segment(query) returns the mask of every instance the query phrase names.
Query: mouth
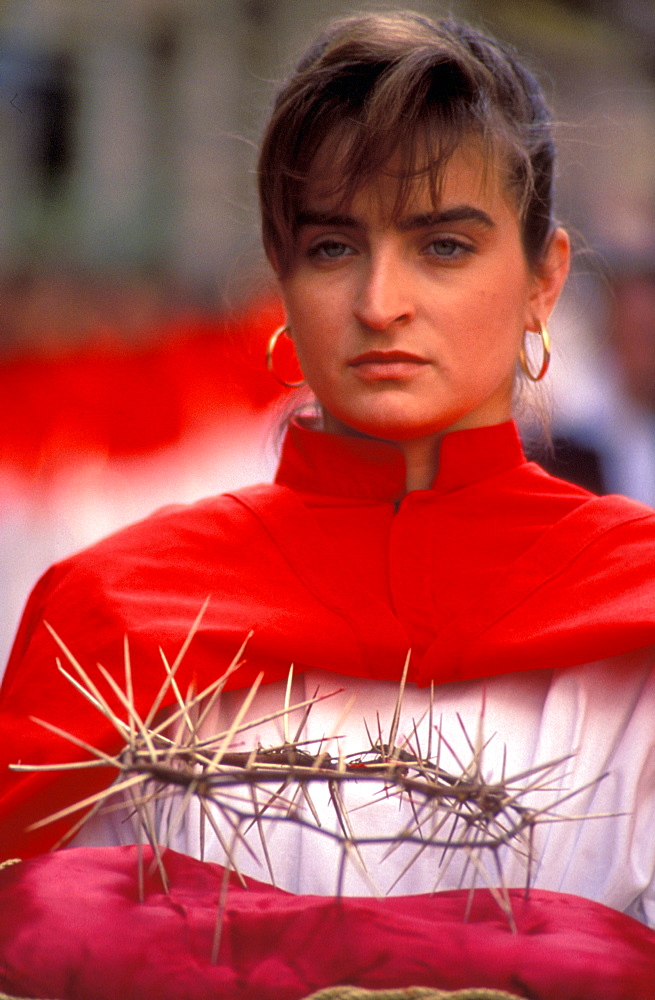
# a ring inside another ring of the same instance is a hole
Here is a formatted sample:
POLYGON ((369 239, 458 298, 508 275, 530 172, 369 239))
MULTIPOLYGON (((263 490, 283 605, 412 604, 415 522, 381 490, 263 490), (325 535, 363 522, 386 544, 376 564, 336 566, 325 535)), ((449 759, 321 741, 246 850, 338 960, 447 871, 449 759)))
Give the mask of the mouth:
POLYGON ((426 359, 408 352, 393 350, 395 351, 386 351, 374 350, 362 354, 350 360, 349 366, 354 367, 358 367, 369 364, 388 364, 390 365, 398 363, 421 364, 427 364, 426 359))
POLYGON ((367 381, 386 380, 403 380, 411 377, 416 374, 418 370, 429 363, 425 358, 408 352, 395 350, 391 351, 372 350, 355 357, 348 362, 348 367, 352 368, 357 376, 367 381))

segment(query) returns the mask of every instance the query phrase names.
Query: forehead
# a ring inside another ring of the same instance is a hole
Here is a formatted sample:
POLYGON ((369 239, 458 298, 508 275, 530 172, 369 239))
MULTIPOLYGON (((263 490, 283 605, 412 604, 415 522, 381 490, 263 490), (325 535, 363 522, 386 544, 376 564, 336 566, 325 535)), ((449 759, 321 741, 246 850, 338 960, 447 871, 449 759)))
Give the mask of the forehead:
POLYGON ((339 162, 339 151, 328 140, 317 154, 304 187, 300 210, 329 209, 349 212, 355 206, 363 206, 388 220, 393 220, 415 210, 432 210, 450 204, 509 204, 503 159, 494 151, 483 150, 481 143, 473 139, 461 143, 444 159, 432 165, 424 159, 409 175, 402 154, 397 151, 370 177, 363 181, 349 177, 339 162))

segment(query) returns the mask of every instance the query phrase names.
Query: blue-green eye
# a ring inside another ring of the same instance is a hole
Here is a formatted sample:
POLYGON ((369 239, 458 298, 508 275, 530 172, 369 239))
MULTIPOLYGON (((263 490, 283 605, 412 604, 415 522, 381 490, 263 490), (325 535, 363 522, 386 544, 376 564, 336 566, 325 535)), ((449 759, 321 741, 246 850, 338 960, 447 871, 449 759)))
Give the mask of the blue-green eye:
POLYGON ((308 254, 311 257, 327 259, 338 259, 352 252, 352 248, 342 242, 334 240, 324 240, 310 247, 308 254))
POLYGON ((426 249, 425 253, 444 258, 451 258, 465 254, 473 253, 473 248, 468 244, 456 239, 443 237, 439 239, 433 240, 426 249))

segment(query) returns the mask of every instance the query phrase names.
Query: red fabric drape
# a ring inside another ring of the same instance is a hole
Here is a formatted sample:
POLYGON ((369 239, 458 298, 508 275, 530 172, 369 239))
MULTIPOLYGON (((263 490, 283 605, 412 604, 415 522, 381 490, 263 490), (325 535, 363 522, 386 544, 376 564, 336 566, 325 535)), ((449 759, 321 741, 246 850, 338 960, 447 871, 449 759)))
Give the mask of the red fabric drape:
POLYGON ((453 990, 484 985, 538 1000, 649 1000, 655 993, 655 933, 625 915, 579 897, 535 890, 526 901, 521 890, 510 891, 517 934, 487 890, 476 890, 469 920, 464 920, 468 894, 465 890, 418 896, 377 899, 295 896, 248 879, 247 890, 233 880, 228 894, 218 964, 210 961, 223 868, 167 851, 164 862, 170 881, 170 896, 163 891, 149 848, 144 848, 146 879, 144 903, 138 901, 136 847, 78 848, 42 856, 0 871, 0 989, 9 993, 62 1000, 297 1000, 320 988, 345 983, 372 989, 430 986, 453 990))

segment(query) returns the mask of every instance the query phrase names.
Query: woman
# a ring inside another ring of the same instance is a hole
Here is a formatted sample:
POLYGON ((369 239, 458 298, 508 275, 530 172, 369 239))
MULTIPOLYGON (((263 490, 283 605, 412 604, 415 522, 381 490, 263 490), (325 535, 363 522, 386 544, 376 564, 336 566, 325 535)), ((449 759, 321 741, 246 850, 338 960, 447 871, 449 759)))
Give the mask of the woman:
MULTIPOLYGON (((172 663, 203 601, 212 594, 177 680, 201 690, 225 670, 251 628, 245 665, 229 677, 226 688, 247 688, 262 670, 266 687, 254 717, 282 705, 289 663, 296 664, 294 700, 343 684, 347 692, 316 708, 302 735, 308 741, 346 734, 345 753, 366 749, 362 713, 386 735, 409 650, 404 730, 409 747, 427 739, 435 724, 425 715, 431 683, 450 767, 484 744, 483 769, 496 781, 572 753, 565 788, 583 788, 575 810, 605 817, 551 826, 538 844, 536 886, 587 897, 655 923, 655 849, 650 835, 655 809, 650 730, 655 698, 651 645, 655 639, 651 560, 655 550, 655 513, 623 498, 597 498, 526 463, 510 413, 522 379, 540 380, 549 362, 547 323, 567 275, 570 244, 552 217, 553 150, 547 109, 536 83, 510 51, 463 25, 397 14, 350 17, 327 28, 280 91, 263 143, 259 167, 264 243, 281 288, 291 338, 305 379, 318 400, 318 419, 291 423, 275 483, 157 514, 49 570, 30 598, 5 678, 2 707, 6 762, 53 763, 74 760, 81 750, 28 719, 34 715, 113 755, 120 742, 107 719, 88 708, 53 665, 58 647, 43 619, 88 670, 96 661, 122 679, 124 634, 129 636, 135 703, 144 717, 162 681, 158 645, 172 663), (530 340, 541 344, 542 358, 530 360, 530 340), (343 704, 351 693, 358 700, 347 716, 343 704)), ((26 834, 27 825, 98 790, 109 777, 100 769, 66 774, 5 772, 2 855, 23 857, 46 848, 71 826, 70 818, 26 834)), ((297 863, 298 843, 284 833, 273 866, 280 885, 298 892, 335 892, 335 878, 345 878, 345 892, 365 893, 357 864, 344 877, 330 839, 321 840, 322 862, 297 863)), ((412 865, 379 863, 387 891, 427 892, 439 881, 425 851, 412 865)), ((224 696, 210 723, 220 730, 244 699, 238 691, 224 696)), ((507 885, 523 884, 526 867, 510 852, 502 861, 507 885)), ((122 834, 89 823, 77 843, 93 843, 122 834)), ((191 812, 170 843, 185 847, 194 834, 191 812)), ((250 746, 271 741, 270 725, 256 726, 250 746)), ((454 865, 440 885, 458 885, 462 871, 454 865)), ((563 777, 556 774, 554 799, 563 794, 563 777)))

